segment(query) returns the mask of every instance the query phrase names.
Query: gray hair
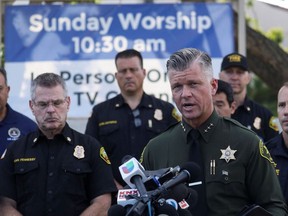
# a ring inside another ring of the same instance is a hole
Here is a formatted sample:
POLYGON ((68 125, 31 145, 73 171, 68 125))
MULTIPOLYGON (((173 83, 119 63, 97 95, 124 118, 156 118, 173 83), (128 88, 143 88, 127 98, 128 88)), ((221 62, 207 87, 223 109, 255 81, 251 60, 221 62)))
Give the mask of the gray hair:
POLYGON ((193 62, 197 62, 201 67, 202 69, 206 74, 208 79, 212 79, 213 77, 213 73, 212 62, 210 57, 207 53, 194 48, 185 48, 179 50, 172 54, 166 64, 168 75, 170 70, 181 71, 183 71, 190 67, 190 66, 193 62))
POLYGON ((63 78, 60 76, 56 74, 52 73, 43 73, 38 76, 31 82, 31 86, 30 90, 31 98, 33 101, 35 98, 35 93, 37 86, 45 87, 50 88, 55 87, 59 85, 61 85, 64 90, 65 94, 65 98, 67 96, 68 92, 66 84, 63 78))

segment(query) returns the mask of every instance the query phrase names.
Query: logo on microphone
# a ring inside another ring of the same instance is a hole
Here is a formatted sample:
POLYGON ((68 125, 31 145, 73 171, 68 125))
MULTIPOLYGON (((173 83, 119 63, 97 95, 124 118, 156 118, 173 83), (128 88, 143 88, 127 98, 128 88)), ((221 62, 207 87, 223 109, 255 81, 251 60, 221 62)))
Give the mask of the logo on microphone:
POLYGON ((122 169, 123 173, 127 174, 131 172, 132 172, 133 168, 134 170, 134 165, 133 161, 127 161, 129 162, 125 163, 125 166, 122 166, 122 169))

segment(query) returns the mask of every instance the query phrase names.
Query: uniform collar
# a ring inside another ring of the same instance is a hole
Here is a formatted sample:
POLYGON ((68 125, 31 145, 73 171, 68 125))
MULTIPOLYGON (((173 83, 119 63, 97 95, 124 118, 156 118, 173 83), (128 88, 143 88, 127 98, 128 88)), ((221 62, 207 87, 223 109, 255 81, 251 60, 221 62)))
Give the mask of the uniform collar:
MULTIPOLYGON (((153 103, 153 99, 152 101, 151 96, 147 95, 144 91, 140 102, 138 106, 139 107, 153 108, 154 104, 153 103)), ((120 94, 116 96, 115 101, 115 108, 118 108, 123 106, 127 104, 126 103, 124 100, 123 96, 120 94)))
POLYGON ((206 142, 208 142, 216 127, 217 123, 218 123, 219 117, 216 112, 215 110, 214 110, 208 119, 199 127, 195 129, 193 128, 187 123, 183 120, 182 119, 181 126, 186 138, 188 144, 189 142, 188 134, 193 130, 194 138, 196 135, 196 137, 201 135, 205 141, 206 142))
POLYGON ((246 111, 249 112, 251 112, 251 106, 252 108, 251 101, 247 96, 246 94, 243 104, 240 106, 238 107, 240 107, 246 111))
POLYGON ((286 146, 285 145, 282 132, 274 138, 273 139, 274 142, 277 143, 275 149, 276 150, 272 153, 278 156, 282 156, 286 158, 287 158, 288 150, 286 146))
MULTIPOLYGON (((65 141, 66 139, 66 143, 71 144, 73 143, 72 137, 73 138, 72 130, 68 124, 66 123, 61 133, 55 136, 57 137, 61 137, 64 138, 65 141)), ((35 137, 33 138, 33 142, 32 146, 37 144, 39 142, 44 139, 47 139, 45 135, 38 129, 36 133, 35 132, 35 137)))
POLYGON ((2 121, 1 120, 1 124, 14 123, 16 121, 14 115, 15 111, 11 108, 9 104, 7 103, 6 105, 7 111, 6 115, 2 121))

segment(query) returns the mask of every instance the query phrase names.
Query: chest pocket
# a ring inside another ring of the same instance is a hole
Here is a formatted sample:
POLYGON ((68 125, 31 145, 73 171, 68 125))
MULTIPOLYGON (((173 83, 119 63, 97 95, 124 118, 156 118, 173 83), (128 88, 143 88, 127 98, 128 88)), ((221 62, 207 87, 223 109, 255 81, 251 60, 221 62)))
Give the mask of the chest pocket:
POLYGON ((63 188, 65 193, 67 193, 77 195, 85 196, 86 192, 86 187, 89 182, 88 183, 89 176, 92 172, 92 169, 88 163, 79 162, 70 164, 65 164, 62 166, 63 174, 63 188))
POLYGON ((106 136, 114 133, 119 130, 119 125, 117 124, 111 124, 107 125, 99 127, 99 135, 102 136, 106 136))
POLYGON ((228 166, 222 168, 218 166, 218 170, 215 175, 210 175, 206 176, 206 180, 208 191, 211 190, 212 194, 208 195, 214 197, 224 193, 228 195, 230 194, 234 194, 241 197, 242 196, 246 197, 245 190, 247 193, 247 189, 245 187, 245 169, 240 167, 226 167, 228 166))
POLYGON ((37 182, 38 176, 39 165, 37 161, 32 161, 27 162, 19 162, 15 163, 14 168, 14 173, 15 177, 17 194, 17 198, 20 204, 24 199, 26 199, 30 196, 36 192, 37 192, 38 187, 35 186, 35 182, 36 180, 37 182))

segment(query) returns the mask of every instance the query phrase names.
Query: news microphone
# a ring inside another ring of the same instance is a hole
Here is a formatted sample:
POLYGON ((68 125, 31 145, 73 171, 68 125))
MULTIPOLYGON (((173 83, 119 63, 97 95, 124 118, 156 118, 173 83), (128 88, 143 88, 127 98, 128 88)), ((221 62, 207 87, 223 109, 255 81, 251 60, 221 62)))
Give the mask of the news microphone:
MULTIPOLYGON (((143 167, 134 157, 127 155, 126 157, 125 155, 122 161, 124 161, 122 165, 119 168, 120 173, 122 177, 122 178, 130 188, 136 188, 139 190, 138 186, 141 184, 141 189, 144 185, 142 184, 147 180, 147 176, 145 175, 145 171, 143 167)), ((141 195, 140 191, 139 192, 141 195)))
POLYGON ((155 209, 155 215, 159 215, 163 216, 161 215, 174 216, 179 216, 178 212, 177 211, 173 206, 168 204, 165 202, 161 203, 159 203, 154 207, 155 209))
POLYGON ((147 180, 147 177, 144 172, 144 169, 140 163, 133 157, 128 155, 123 158, 124 162, 119 168, 120 173, 123 179, 132 189, 136 188, 139 192, 140 196, 139 200, 133 205, 127 214, 128 215, 132 214, 137 215, 141 215, 146 209, 146 205, 148 202, 150 198, 143 182, 147 180))
POLYGON ((125 207, 130 205, 134 205, 137 201, 138 200, 140 199, 140 195, 137 189, 119 189, 117 195, 117 204, 122 206, 125 207))
POLYGON ((126 215, 126 211, 124 207, 120 205, 113 205, 109 208, 108 212, 108 216, 124 216, 126 215))
POLYGON ((145 173, 148 177, 144 184, 147 190, 155 190, 165 182, 169 180, 179 173, 180 169, 180 166, 177 166, 173 168, 171 167, 153 171, 146 170, 145 173))
POLYGON ((200 174, 200 168, 196 163, 192 162, 186 162, 182 167, 180 173, 171 179, 167 181, 161 186, 157 189, 155 191, 152 195, 154 196, 159 194, 177 185, 182 183, 186 183, 190 181, 190 180, 194 180, 198 178, 200 174))

